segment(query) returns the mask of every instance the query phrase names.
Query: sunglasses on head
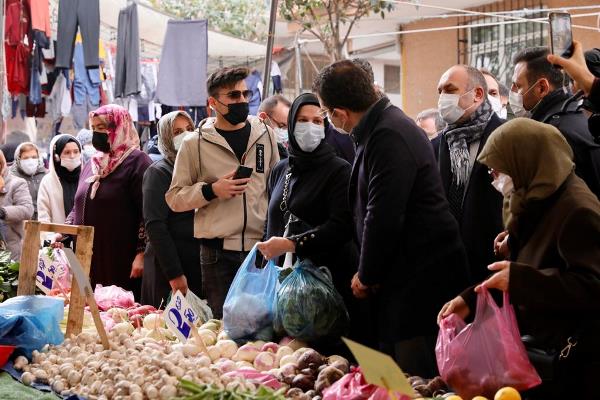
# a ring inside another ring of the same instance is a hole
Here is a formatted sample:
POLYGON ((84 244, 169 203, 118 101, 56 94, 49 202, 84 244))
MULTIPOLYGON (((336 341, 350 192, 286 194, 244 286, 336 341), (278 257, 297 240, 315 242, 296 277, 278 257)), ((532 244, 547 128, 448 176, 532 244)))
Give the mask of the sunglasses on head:
POLYGON ((229 99, 234 100, 238 100, 243 96, 245 100, 246 99, 250 99, 252 96, 252 90, 246 90, 242 91, 238 90, 234 90, 226 93, 221 93, 224 95, 228 97, 229 99))

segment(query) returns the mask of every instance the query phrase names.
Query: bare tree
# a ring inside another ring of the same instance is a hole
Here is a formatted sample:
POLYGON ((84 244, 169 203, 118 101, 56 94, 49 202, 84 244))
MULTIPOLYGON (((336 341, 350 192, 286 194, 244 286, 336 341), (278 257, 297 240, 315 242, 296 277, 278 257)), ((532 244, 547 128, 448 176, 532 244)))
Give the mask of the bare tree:
POLYGON ((358 20, 373 13, 385 18, 385 12, 393 10, 393 3, 388 1, 372 0, 282 0, 280 8, 280 15, 288 21, 298 23, 305 31, 309 32, 322 42, 332 62, 343 58, 342 52, 352 30, 358 20))

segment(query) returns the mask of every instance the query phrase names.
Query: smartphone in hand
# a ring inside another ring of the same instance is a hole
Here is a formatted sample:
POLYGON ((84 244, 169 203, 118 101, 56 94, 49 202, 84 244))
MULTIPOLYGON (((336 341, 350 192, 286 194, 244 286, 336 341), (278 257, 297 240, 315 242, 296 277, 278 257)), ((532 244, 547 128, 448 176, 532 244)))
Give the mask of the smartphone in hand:
POLYGON ((240 165, 235 172, 233 178, 234 180, 250 178, 252 174, 253 170, 253 168, 240 165))
POLYGON ((552 54, 566 58, 570 58, 573 53, 573 42, 571 21, 571 17, 569 13, 556 13, 554 12, 549 14, 549 22, 551 49, 552 54))

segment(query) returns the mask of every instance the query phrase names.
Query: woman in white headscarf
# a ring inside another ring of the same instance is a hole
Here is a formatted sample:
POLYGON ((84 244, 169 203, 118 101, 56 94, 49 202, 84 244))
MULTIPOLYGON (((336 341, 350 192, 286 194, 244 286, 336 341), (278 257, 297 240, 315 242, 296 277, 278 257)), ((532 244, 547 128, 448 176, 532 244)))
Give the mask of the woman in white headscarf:
POLYGON ((158 123, 158 147, 164 158, 152 164, 145 173, 142 186, 143 194, 143 212, 148 243, 144 259, 144 268, 141 303, 150 304, 158 307, 163 299, 166 300, 170 292, 179 290, 184 294, 189 289, 197 295, 201 295, 201 281, 199 251, 199 243, 193 234, 194 211, 176 213, 171 210, 165 201, 165 195, 171 183, 176 155, 187 133, 195 128, 193 122, 187 112, 175 111, 163 116, 158 123))

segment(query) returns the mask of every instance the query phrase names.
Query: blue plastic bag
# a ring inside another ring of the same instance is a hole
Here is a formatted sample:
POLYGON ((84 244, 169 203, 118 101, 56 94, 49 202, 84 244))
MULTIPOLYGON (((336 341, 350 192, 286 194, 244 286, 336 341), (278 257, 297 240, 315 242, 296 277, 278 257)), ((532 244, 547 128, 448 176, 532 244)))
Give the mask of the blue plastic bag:
POLYGON ((57 345, 63 342, 64 337, 60 329, 59 324, 63 317, 64 302, 62 299, 45 296, 17 296, 0 304, 0 344, 7 345, 13 345, 30 359, 33 350, 39 350, 47 344, 57 345))
POLYGON ((306 259, 297 262, 293 270, 283 281, 277 293, 275 311, 274 326, 276 333, 285 334, 310 343, 325 338, 338 338, 346 333, 349 325, 349 316, 343 300, 333 285, 330 273, 325 267, 317 268, 310 260, 306 259))
POLYGON ((274 310, 274 301, 279 284, 278 280, 279 270, 273 261, 269 261, 265 267, 259 269, 255 265, 257 249, 255 245, 240 267, 229 289, 223 308, 223 318, 224 328, 231 339, 236 340, 242 339, 267 341, 272 339, 272 325, 274 310))

